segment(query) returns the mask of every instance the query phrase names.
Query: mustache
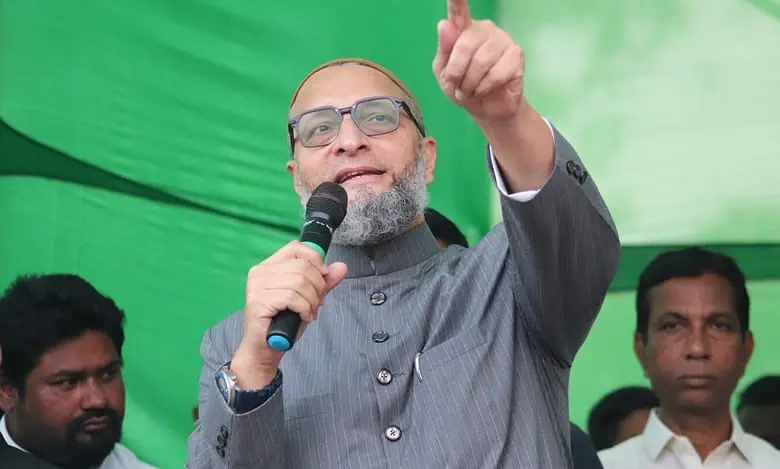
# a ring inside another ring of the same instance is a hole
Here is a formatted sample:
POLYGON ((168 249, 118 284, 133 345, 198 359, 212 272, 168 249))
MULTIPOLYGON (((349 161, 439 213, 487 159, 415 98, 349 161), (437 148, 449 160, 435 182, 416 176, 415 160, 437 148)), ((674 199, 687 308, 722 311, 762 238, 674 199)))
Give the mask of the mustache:
POLYGON ((362 166, 371 166, 381 171, 388 172, 386 165, 375 159, 371 158, 361 159, 362 160, 352 159, 341 164, 328 168, 328 172, 326 180, 330 181, 334 180, 338 173, 347 168, 352 168, 362 166))
POLYGON ((83 426, 84 426, 87 421, 94 418, 101 418, 106 417, 109 421, 109 426, 113 428, 119 428, 122 419, 118 411, 112 408, 102 408, 100 409, 88 409, 71 421, 68 426, 70 431, 76 431, 83 426))

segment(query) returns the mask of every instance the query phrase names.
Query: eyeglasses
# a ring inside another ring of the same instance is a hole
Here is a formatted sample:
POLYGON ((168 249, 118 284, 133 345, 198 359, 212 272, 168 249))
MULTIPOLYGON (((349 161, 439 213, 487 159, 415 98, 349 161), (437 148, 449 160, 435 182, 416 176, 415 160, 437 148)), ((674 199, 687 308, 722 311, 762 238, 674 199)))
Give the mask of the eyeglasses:
POLYGON ((303 146, 309 148, 326 146, 333 142, 339 133, 345 114, 349 113, 357 128, 366 136, 377 136, 395 131, 399 126, 402 109, 413 122, 423 137, 426 135, 424 128, 412 112, 409 106, 404 100, 392 97, 381 96, 361 99, 357 101, 350 107, 338 108, 330 106, 321 107, 309 110, 291 119, 288 123, 288 130, 292 149, 297 138, 303 146))

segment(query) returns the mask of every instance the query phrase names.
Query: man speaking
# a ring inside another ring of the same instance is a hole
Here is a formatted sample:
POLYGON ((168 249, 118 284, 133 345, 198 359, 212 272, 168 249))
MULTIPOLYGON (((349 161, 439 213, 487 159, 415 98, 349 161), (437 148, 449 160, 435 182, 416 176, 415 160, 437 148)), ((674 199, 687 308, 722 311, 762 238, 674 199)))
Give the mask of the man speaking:
POLYGON ((303 80, 293 97, 288 118, 292 157, 286 166, 304 206, 321 183, 334 181, 345 189, 349 200, 346 218, 336 231, 324 262, 318 250, 296 240, 249 270, 244 311, 232 315, 204 335, 199 401, 200 419, 189 441, 188 468, 506 468, 571 468, 567 391, 571 363, 599 310, 618 263, 621 249, 615 227, 590 175, 568 142, 547 124, 524 98, 524 53, 508 34, 490 22, 471 20, 466 0, 449 0, 447 19, 440 22, 433 70, 444 93, 472 116, 490 142, 487 163, 500 194, 504 220, 471 249, 440 249, 424 220, 428 183, 433 181, 437 142, 427 134, 417 102, 405 85, 386 69, 362 59, 337 60, 318 67, 303 80), (268 346, 268 332, 274 317, 284 310, 296 311, 302 320, 299 337, 291 350, 282 353, 268 346))

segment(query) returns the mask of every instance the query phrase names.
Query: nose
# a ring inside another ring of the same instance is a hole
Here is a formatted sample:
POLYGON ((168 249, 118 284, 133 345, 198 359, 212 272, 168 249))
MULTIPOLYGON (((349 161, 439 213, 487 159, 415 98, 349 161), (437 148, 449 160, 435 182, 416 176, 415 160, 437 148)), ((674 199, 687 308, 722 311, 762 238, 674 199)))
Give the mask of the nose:
POLYGON ((703 328, 692 331, 686 341, 686 358, 690 360, 706 360, 710 358, 712 353, 712 350, 710 337, 703 328))
POLYGON ((343 118, 340 130, 334 142, 334 152, 339 156, 352 156, 356 155, 362 151, 368 150, 369 146, 369 139, 359 129, 349 115, 343 118))
POLYGON ((99 409, 109 407, 109 402, 108 395, 104 386, 98 379, 89 379, 85 384, 84 391, 84 395, 82 399, 82 409, 99 409))

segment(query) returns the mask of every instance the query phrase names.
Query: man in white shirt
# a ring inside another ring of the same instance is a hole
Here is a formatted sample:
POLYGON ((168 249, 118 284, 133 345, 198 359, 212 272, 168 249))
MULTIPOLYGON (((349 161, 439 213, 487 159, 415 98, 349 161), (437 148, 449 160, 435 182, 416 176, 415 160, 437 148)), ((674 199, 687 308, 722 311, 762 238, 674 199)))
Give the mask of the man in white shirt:
POLYGON ((635 352, 660 402, 660 406, 652 411, 643 433, 599 454, 605 469, 685 469, 702 468, 715 469, 780 468, 780 453, 766 442, 745 432, 730 411, 730 400, 738 381, 742 376, 755 344, 749 328, 749 299, 743 274, 732 258, 698 248, 688 248, 664 253, 655 258, 641 274, 637 294, 637 325, 634 344, 635 352))
POLYGON ((0 421, 0 434, 3 446, 14 448, 63 469, 151 469, 119 443, 125 403, 125 389, 123 384, 121 351, 124 340, 124 314, 111 299, 100 294, 93 286, 75 275, 20 276, 0 298, 0 347, 4 356, 0 368, 0 406, 6 412, 0 421))

